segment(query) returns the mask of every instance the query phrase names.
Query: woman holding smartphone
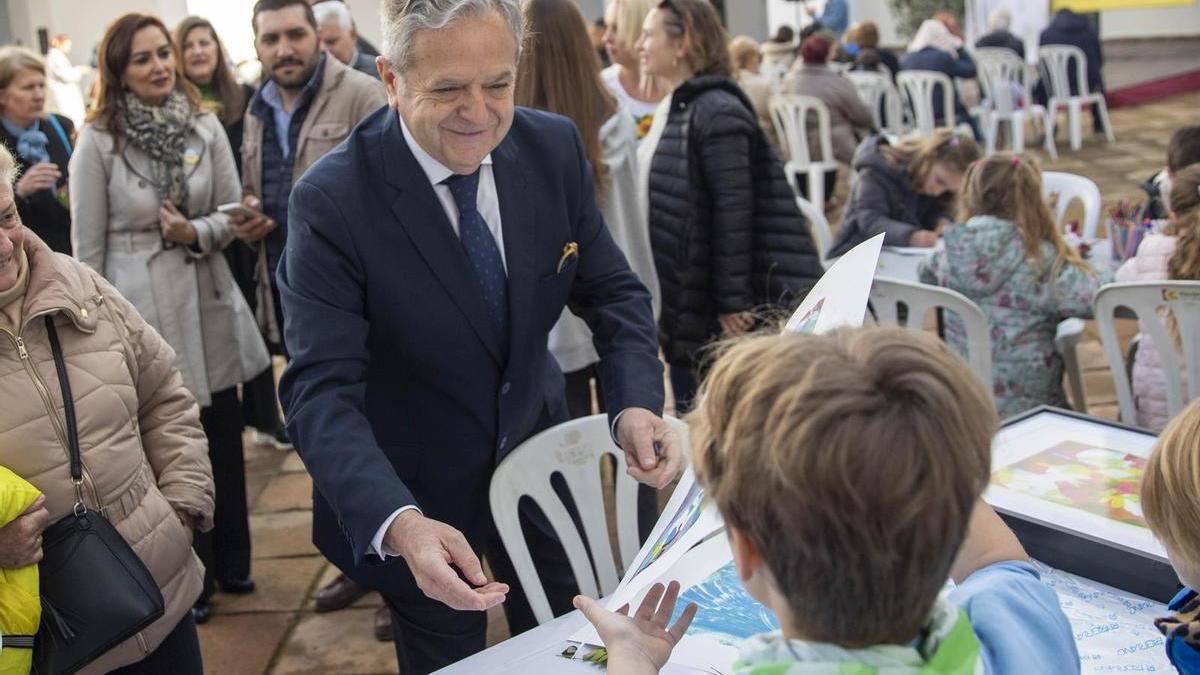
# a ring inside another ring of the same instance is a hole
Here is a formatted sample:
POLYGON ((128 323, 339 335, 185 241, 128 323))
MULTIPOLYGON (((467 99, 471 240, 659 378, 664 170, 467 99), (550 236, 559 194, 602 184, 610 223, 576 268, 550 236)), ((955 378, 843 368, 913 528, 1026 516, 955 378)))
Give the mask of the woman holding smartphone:
MULTIPOLYGON (((160 20, 150 15, 126 14, 109 26, 98 51, 99 73, 97 102, 80 134, 69 168, 73 239, 76 256, 109 280, 170 345, 185 385, 200 405, 216 487, 216 508, 210 568, 219 587, 228 592, 245 593, 255 589, 250 577, 250 548, 242 449, 242 421, 236 386, 251 379, 270 365, 267 350, 221 251, 234 239, 228 216, 217 211, 219 205, 238 201, 241 192, 234 158, 220 120, 200 107, 196 88, 181 75, 175 43, 160 20)), ((208 606, 202 605, 196 619, 205 620, 208 606)))

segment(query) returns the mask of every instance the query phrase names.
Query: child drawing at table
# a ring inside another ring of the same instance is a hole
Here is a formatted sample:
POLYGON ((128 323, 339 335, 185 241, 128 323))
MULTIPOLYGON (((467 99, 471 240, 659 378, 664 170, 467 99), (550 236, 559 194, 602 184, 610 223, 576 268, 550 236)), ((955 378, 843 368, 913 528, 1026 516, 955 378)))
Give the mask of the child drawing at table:
POLYGON ((960 191, 965 170, 983 153, 970 134, 946 128, 936 130, 932 136, 921 138, 906 138, 892 145, 883 135, 871 136, 859 145, 852 164, 855 172, 852 189, 827 257, 839 257, 858 244, 881 233, 885 234, 885 246, 934 247, 939 235, 952 223, 952 207, 955 194, 960 191))
MULTIPOLYGON (((1064 407, 1068 404, 1062 386, 1064 364, 1054 345, 1058 322, 1071 317, 1090 318, 1093 314, 1092 299, 1099 286, 1112 279, 1110 273, 1098 274, 1064 240, 1042 195, 1041 173, 1034 160, 1007 153, 998 153, 976 162, 968 169, 959 206, 959 222, 944 235, 945 248, 920 266, 920 281, 956 290, 980 306, 988 320, 991 337, 993 372, 992 392, 1001 417, 1009 417, 1042 404, 1064 407)), ((965 352, 966 334, 957 316, 949 315, 946 322, 946 339, 965 352)))
MULTIPOLYGON (((1126 261, 1117 272, 1117 281, 1200 280, 1200 164, 1194 164, 1175 173, 1169 200, 1169 220, 1162 232, 1145 234, 1134 257, 1126 261)), ((1135 355, 1131 380, 1138 425, 1160 431, 1168 422, 1167 383, 1160 352, 1144 329, 1139 336, 1137 351, 1135 355)), ((1184 397, 1186 401, 1186 372, 1181 372, 1184 397)), ((1178 344, 1178 331, 1173 329, 1171 334, 1178 344)))
MULTIPOLYGON (((935 337, 892 327, 872 327, 817 336, 790 334, 746 338, 731 344, 715 362, 689 421, 696 475, 724 518, 739 579, 748 593, 775 613, 782 630, 746 640, 735 674, 938 673, 945 675, 1079 673, 1079 660, 1069 622, 1014 535, 979 498, 990 477, 991 445, 998 421, 989 394, 961 359, 935 337), (943 591, 948 576, 959 584, 952 592, 943 591)), ((686 631, 692 608, 672 627, 668 623, 680 590, 674 582, 665 592, 658 585, 632 617, 604 610, 594 601, 580 596, 575 602, 597 629, 609 651, 609 672, 615 675, 657 673, 686 631)))
POLYGON ((1147 464, 1141 488, 1141 499, 1146 520, 1154 534, 1163 544, 1175 570, 1184 587, 1168 605, 1173 615, 1154 621, 1166 638, 1166 654, 1178 671, 1184 675, 1200 674, 1200 597, 1195 589, 1200 587, 1200 533, 1195 526, 1200 520, 1200 455, 1197 451, 1197 440, 1200 436, 1200 401, 1193 401, 1164 430, 1147 464))

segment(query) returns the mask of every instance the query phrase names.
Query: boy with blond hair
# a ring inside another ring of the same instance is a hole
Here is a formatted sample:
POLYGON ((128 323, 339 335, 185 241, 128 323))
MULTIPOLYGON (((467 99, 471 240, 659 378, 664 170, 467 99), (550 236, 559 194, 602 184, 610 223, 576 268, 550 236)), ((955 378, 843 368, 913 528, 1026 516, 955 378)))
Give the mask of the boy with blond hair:
MULTIPOLYGON (((747 592, 775 613, 782 631, 753 637, 744 643, 735 673, 939 673, 1078 673, 1079 661, 1071 630, 1054 593, 1044 585, 1015 536, 980 498, 990 476, 991 444, 999 422, 991 398, 964 363, 933 337, 894 328, 864 328, 818 336, 789 334, 751 338, 732 343, 714 364, 689 421, 697 477, 723 515, 740 579, 747 592), (948 577, 959 583, 951 593, 942 592, 948 577)), ((597 628, 609 651, 609 672, 618 675, 658 672, 685 631, 695 610, 691 606, 674 626, 667 626, 680 589, 673 583, 665 590, 656 586, 633 617, 605 611, 594 601, 580 596, 575 603, 597 628)))
POLYGON ((1147 465, 1141 489, 1141 498, 1146 520, 1155 536, 1162 542, 1176 572, 1184 587, 1167 606, 1174 614, 1154 621, 1166 638, 1166 650, 1169 658, 1178 671, 1185 675, 1200 674, 1200 597, 1195 589, 1200 587, 1200 531, 1196 528, 1200 520, 1200 399, 1193 402, 1168 424, 1162 433, 1147 465))

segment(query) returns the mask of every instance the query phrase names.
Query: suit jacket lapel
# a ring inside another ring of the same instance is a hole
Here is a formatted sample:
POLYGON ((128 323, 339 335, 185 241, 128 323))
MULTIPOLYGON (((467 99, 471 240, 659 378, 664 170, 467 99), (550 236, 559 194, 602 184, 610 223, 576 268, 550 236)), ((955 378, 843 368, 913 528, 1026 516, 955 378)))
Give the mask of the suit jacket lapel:
POLYGON ((498 364, 503 367, 505 359, 501 353, 498 332, 489 317, 479 285, 466 254, 425 174, 405 142, 396 113, 391 113, 384 128, 380 151, 380 158, 386 181, 396 189, 391 205, 393 213, 431 270, 440 281, 498 364))
POLYGON ((510 354, 522 353, 521 346, 534 337, 532 331, 537 278, 532 256, 536 231, 526 179, 521 166, 518 150, 509 135, 492 153, 493 169, 501 216, 505 255, 509 286, 509 306, 510 354))

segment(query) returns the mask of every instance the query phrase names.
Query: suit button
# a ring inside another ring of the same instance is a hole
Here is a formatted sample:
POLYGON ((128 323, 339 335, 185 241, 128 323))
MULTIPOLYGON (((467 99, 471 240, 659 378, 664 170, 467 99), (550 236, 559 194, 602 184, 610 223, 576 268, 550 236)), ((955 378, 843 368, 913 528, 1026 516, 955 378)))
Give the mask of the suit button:
POLYGON ((505 436, 500 439, 499 444, 499 449, 502 450, 506 448, 507 446, 507 436, 505 436))
POLYGON ((511 389, 511 382, 504 382, 500 390, 501 395, 505 395, 509 393, 511 389))

